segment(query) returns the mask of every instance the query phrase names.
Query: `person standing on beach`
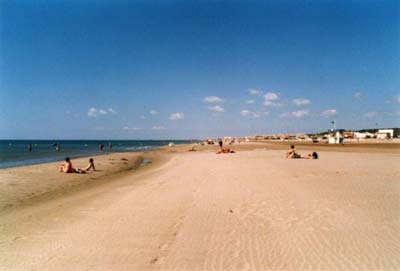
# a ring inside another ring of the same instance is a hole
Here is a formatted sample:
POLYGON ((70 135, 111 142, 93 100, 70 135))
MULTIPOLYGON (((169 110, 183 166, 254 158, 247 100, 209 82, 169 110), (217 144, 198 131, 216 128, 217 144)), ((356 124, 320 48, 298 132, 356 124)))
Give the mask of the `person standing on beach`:
POLYGON ((104 145, 103 144, 99 144, 99 151, 102 152, 103 152, 104 145))
POLYGON ((28 147, 28 151, 31 152, 32 150, 32 144, 29 144, 28 147))
POLYGON ((219 139, 219 145, 222 151, 223 147, 223 143, 222 139, 219 139))
POLYGON ((112 146, 113 148, 111 141, 109 144, 109 150, 111 153, 112 150, 112 146))

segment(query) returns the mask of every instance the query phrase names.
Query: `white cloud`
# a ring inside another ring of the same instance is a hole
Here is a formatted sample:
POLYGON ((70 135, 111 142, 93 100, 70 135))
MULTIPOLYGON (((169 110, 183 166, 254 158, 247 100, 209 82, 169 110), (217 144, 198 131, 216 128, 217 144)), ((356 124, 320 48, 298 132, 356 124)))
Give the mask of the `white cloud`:
POLYGON ((216 96, 208 96, 204 98, 203 101, 203 102, 208 103, 222 103, 224 100, 216 96))
POLYGON ((390 104, 395 103, 396 105, 396 103, 400 104, 400 95, 392 97, 392 99, 384 101, 386 102, 384 103, 390 104))
POLYGON ((371 112, 366 112, 363 116, 367 118, 372 118, 377 116, 378 114, 379 113, 373 111, 371 112))
POLYGON ((148 112, 152 115, 156 115, 160 113, 159 112, 155 110, 150 110, 150 112, 148 112))
POLYGON ((300 106, 308 105, 312 102, 308 99, 302 98, 297 98, 292 100, 295 105, 300 106))
POLYGON ((353 98, 355 99, 359 99, 364 95, 360 92, 356 92, 355 94, 354 92, 353 98))
POLYGON ((241 115, 245 117, 250 116, 248 117, 258 118, 262 115, 261 114, 256 112, 254 112, 247 110, 242 110, 240 111, 240 115, 241 115))
POLYGON ((178 113, 174 113, 170 114, 169 119, 172 120, 177 120, 184 119, 184 114, 182 113, 176 112, 178 113))
POLYGON ((274 101, 279 99, 279 94, 271 92, 268 92, 264 95, 264 99, 267 101, 274 101))
POLYGON ((291 116, 291 112, 284 112, 286 113, 282 113, 281 112, 280 117, 290 117, 291 116))
POLYGON ((116 114, 117 114, 117 112, 111 108, 105 109, 98 109, 93 107, 89 109, 87 115, 90 117, 98 117, 99 115, 116 114))
POLYGON ((309 110, 297 110, 299 111, 287 112, 283 113, 279 116, 284 117, 290 117, 301 118, 308 115, 309 114, 309 110))
POLYGON ((327 117, 331 117, 336 115, 337 114, 337 110, 335 109, 330 109, 326 110, 322 112, 322 116, 327 117))
POLYGON ((150 129, 155 130, 165 130, 168 129, 163 126, 154 126, 150 129))
POLYGON ((307 110, 298 110, 300 111, 296 111, 292 112, 292 115, 297 118, 300 118, 309 114, 309 111, 307 110))
POLYGON ((88 116, 91 117, 97 117, 98 114, 98 110, 95 108, 90 108, 88 111, 88 116))
POLYGON ((102 115, 105 115, 109 112, 103 109, 99 109, 98 112, 98 113, 102 115))
POLYGON ((132 127, 124 126, 122 129, 122 130, 127 131, 132 131, 143 130, 143 128, 136 127, 132 127))
POLYGON ((242 116, 246 116, 250 114, 250 111, 246 110, 241 110, 240 113, 242 116))
POLYGON ((246 104, 254 104, 255 102, 255 100, 248 100, 247 99, 246 104))
POLYGON ((274 102, 269 100, 265 100, 263 104, 266 106, 274 107, 278 107, 282 106, 282 104, 278 102, 274 102))
POLYGON ((249 89, 248 90, 249 94, 252 95, 261 96, 262 92, 261 90, 251 88, 249 89))
POLYGON ((276 101, 279 100, 279 94, 277 93, 271 92, 267 92, 264 96, 265 101, 264 101, 263 105, 264 103, 265 106, 278 107, 282 106, 282 104, 276 101))
POLYGON ((208 107, 209 110, 220 113, 225 112, 224 108, 220 107, 222 106, 217 105, 216 106, 212 106, 208 107))

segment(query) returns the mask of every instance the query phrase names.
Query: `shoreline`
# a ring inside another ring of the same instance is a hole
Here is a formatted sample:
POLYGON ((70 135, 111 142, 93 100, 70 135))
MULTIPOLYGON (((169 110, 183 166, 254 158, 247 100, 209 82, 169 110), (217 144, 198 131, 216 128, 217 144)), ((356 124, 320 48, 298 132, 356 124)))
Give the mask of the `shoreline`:
MULTIPOLYGON (((124 175, 133 174, 151 165, 147 165, 142 168, 141 164, 144 159, 151 159, 151 164, 158 163, 164 159, 162 151, 157 150, 146 152, 125 152, 99 155, 93 156, 95 160, 96 170, 83 174, 72 173, 68 174, 57 171, 61 162, 54 162, 0 169, 0 213, 8 212, 21 207, 34 205, 39 202, 57 198, 69 194, 94 187, 117 179, 124 175)), ((82 167, 87 164, 88 157, 79 158, 72 160, 74 167, 82 167)))
MULTIPOLYGON (((77 159, 91 156, 95 157, 107 154, 118 153, 143 152, 154 151, 159 149, 168 145, 168 141, 162 140, 111 140, 111 143, 115 144, 111 151, 107 146, 103 151, 99 151, 98 146, 102 141, 96 140, 87 140, 83 141, 79 140, 64 140, 58 141, 61 145, 61 151, 58 152, 53 149, 55 143, 51 144, 51 140, 34 141, 22 140, 12 140, 12 143, 7 143, 10 141, 3 141, 3 145, 0 145, 0 150, 2 153, 0 167, 0 169, 4 169, 25 166, 63 161, 65 157, 69 157, 72 159, 77 159), (25 147, 28 143, 34 146, 32 151, 28 151, 25 147)), ((187 144, 187 141, 179 140, 175 144, 187 144)))
MULTIPOLYGON (((273 149, 283 149, 292 144, 304 147, 310 147, 314 150, 332 150, 330 149, 341 151, 362 151, 373 149, 384 152, 388 150, 400 150, 400 142, 350 142, 343 144, 338 144, 316 143, 301 141, 279 141, 257 140, 259 141, 242 142, 238 144, 228 145, 223 145, 226 147, 233 147, 253 145, 264 146, 273 149)), ((147 150, 121 151, 112 151, 96 152, 90 155, 83 153, 70 156, 69 157, 74 160, 79 160, 91 157, 101 157, 107 155, 119 154, 144 153, 149 153, 164 150, 170 148, 172 148, 167 145, 152 147, 147 150)), ((42 161, 26 164, 9 166, 5 167, 0 167, 0 171, 5 170, 21 168, 31 166, 63 162, 65 157, 69 154, 65 154, 63 158, 48 158, 54 161, 42 161)), ((174 148, 185 147, 195 145, 194 143, 179 143, 174 146, 174 148)), ((212 147, 217 147, 217 142, 213 145, 203 145, 205 146, 196 145, 198 147, 205 149, 212 147)), ((156 139, 151 141, 157 141, 156 139)), ((19 161, 14 163, 20 163, 19 161)))

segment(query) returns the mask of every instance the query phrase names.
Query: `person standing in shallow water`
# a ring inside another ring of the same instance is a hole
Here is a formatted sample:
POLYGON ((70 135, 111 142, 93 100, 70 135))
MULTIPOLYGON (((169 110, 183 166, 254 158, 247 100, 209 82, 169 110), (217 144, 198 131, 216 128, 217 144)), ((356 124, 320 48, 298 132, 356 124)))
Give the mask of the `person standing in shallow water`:
POLYGON ((61 148, 60 144, 58 142, 56 145, 56 151, 59 152, 60 152, 61 148))
POLYGON ((109 144, 109 151, 112 151, 112 146, 113 148, 111 141, 109 144))
POLYGON ((31 152, 32 150, 32 144, 29 144, 28 147, 28 151, 31 152))
POLYGON ((102 152, 103 152, 104 145, 103 144, 99 144, 99 151, 102 152))

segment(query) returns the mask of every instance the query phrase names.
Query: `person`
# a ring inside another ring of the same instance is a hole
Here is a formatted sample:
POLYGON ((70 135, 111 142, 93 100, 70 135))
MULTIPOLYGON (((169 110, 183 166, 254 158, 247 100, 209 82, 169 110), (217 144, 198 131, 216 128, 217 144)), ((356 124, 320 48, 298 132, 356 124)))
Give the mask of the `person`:
POLYGON ((90 157, 88 166, 84 169, 81 171, 88 171, 92 169, 93 171, 97 170, 95 168, 94 161, 94 160, 95 159, 91 158, 90 157))
POLYGON ((222 139, 219 139, 219 142, 218 142, 221 149, 222 151, 223 147, 223 143, 222 139))
POLYGON ((104 145, 103 144, 99 144, 99 151, 102 152, 104 147, 104 145))
POLYGON ((299 155, 299 157, 297 158, 302 159, 318 159, 319 157, 317 152, 313 152, 312 154, 303 155, 299 155))
POLYGON ((56 145, 56 151, 59 152, 60 152, 61 148, 60 144, 58 142, 56 145))
POLYGON ((112 151, 112 148, 113 146, 111 142, 109 144, 109 151, 112 151))
POLYGON ((65 159, 65 163, 62 164, 60 168, 60 172, 67 173, 75 173, 75 169, 74 169, 69 157, 66 157, 65 159))
POLYGON ((28 147, 28 151, 31 152, 32 150, 32 144, 29 144, 28 147))
POLYGON ((294 145, 291 145, 290 148, 291 149, 287 152, 286 157, 287 158, 301 158, 299 154, 298 154, 294 145))

